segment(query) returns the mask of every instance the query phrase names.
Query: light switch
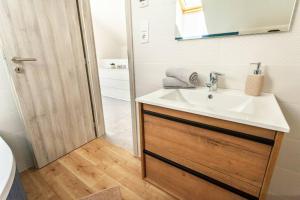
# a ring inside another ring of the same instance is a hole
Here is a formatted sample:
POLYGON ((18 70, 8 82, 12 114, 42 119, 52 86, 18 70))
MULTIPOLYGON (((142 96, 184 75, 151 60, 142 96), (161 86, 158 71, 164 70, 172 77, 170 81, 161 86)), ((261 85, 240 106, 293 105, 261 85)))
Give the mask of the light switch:
POLYGON ((145 20, 146 21, 142 21, 140 25, 140 41, 142 44, 150 42, 149 41, 149 22, 145 20))
POLYGON ((149 0, 138 0, 141 8, 149 6, 149 0))

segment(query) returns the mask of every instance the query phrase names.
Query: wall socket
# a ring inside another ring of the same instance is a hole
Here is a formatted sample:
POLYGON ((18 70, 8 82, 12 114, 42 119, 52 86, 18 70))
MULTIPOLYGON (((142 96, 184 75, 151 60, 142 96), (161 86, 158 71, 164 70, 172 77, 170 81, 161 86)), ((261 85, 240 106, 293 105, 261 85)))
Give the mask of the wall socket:
POLYGON ((139 2, 139 3, 140 6, 138 7, 143 8, 149 6, 149 0, 138 0, 139 2))

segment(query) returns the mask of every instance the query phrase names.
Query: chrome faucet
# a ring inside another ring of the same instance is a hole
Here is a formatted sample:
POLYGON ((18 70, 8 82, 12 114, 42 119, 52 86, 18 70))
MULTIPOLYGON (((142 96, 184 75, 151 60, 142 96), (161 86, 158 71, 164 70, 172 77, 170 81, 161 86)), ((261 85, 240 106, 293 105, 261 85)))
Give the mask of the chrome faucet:
POLYGON ((206 87, 210 88, 209 89, 209 91, 217 91, 218 85, 219 76, 225 75, 217 72, 211 72, 210 74, 210 78, 209 83, 206 83, 206 87))

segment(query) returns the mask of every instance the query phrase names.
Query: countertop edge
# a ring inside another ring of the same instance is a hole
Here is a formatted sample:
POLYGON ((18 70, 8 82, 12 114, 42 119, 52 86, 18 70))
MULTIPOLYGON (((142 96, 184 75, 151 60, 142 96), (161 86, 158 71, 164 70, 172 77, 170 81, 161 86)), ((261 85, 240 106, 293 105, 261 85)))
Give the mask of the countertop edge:
POLYGON ((160 103, 155 103, 150 101, 144 100, 140 97, 138 97, 137 99, 136 97, 136 102, 141 103, 157 106, 166 108, 180 111, 198 115, 202 115, 208 117, 219 119, 232 122, 248 125, 266 129, 284 133, 289 133, 290 129, 291 128, 278 127, 270 125, 261 124, 254 122, 244 120, 240 119, 231 118, 227 116, 222 116, 215 114, 211 114, 203 112, 194 112, 190 110, 182 108, 181 110, 181 108, 159 104, 160 103))

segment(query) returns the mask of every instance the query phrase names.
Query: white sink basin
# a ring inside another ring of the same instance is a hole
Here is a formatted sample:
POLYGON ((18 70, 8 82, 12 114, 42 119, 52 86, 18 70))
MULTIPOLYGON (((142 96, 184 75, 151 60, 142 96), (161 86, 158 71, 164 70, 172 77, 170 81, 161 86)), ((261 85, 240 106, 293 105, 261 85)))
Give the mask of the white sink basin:
POLYGON ((161 96, 160 98, 171 101, 185 103, 191 106, 200 106, 204 107, 208 109, 217 110, 225 110, 233 112, 249 112, 253 106, 253 97, 248 96, 244 95, 239 95, 227 92, 216 92, 212 93, 204 89, 200 90, 174 90, 168 93, 161 96))
POLYGON ((269 94, 265 93, 258 97, 246 96, 243 91, 236 90, 220 89, 216 92, 209 92, 207 88, 200 88, 198 89, 162 89, 141 97, 137 98, 137 102, 149 104, 187 112, 221 119, 260 127, 283 132, 289 132, 289 127, 273 94, 269 94))

